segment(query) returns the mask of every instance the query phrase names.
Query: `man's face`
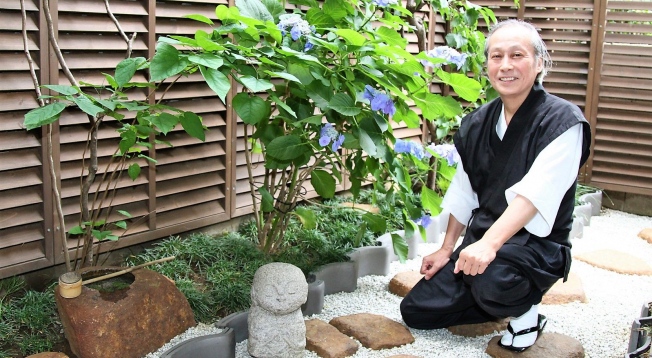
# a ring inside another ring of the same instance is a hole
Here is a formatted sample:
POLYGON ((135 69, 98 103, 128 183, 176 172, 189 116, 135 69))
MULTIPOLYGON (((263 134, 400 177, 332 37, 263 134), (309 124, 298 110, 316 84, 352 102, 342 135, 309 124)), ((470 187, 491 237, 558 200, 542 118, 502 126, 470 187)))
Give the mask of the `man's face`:
POLYGON ((542 60, 536 58, 532 44, 530 29, 517 25, 510 25, 499 29, 491 36, 488 47, 488 74, 490 82, 504 101, 513 98, 525 99, 535 81, 537 75, 543 68, 542 60))

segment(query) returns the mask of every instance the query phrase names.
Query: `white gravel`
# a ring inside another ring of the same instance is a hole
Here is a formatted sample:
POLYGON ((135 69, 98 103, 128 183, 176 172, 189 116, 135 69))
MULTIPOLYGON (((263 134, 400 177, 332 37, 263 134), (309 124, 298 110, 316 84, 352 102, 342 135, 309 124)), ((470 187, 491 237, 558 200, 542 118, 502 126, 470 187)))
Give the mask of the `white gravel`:
MULTIPOLYGON (((576 338, 585 347, 586 357, 601 358, 621 357, 626 353, 630 327, 634 319, 639 316, 641 305, 652 298, 652 277, 624 275, 594 267, 575 259, 570 270, 580 276, 589 302, 558 305, 540 305, 540 312, 548 317, 547 332, 556 332, 576 338)), ((325 308, 321 314, 310 317, 328 321, 335 317, 357 313, 369 313, 380 314, 397 321, 403 323, 399 310, 400 297, 390 294, 387 288, 391 277, 398 272, 419 269, 422 255, 426 255, 437 249, 441 244, 420 244, 418 257, 403 264, 393 262, 389 276, 369 276, 358 279, 358 289, 351 293, 341 293, 325 296, 325 308)), ((591 226, 584 228, 583 239, 573 239, 572 255, 602 249, 613 249, 639 257, 652 266, 652 246, 636 236, 643 228, 652 228, 652 218, 634 215, 612 210, 604 210, 601 215, 591 219, 591 226)), ((416 341, 412 344, 388 350, 375 351, 361 347, 353 357, 386 357, 399 354, 412 354, 426 358, 443 357, 489 357, 484 351, 493 334, 475 338, 468 338, 453 335, 445 329, 427 331, 411 329, 416 341)), ((236 358, 249 358, 246 348, 246 340, 236 345, 236 358)), ((319 357, 314 353, 306 351, 305 358, 319 357)), ((147 358, 157 357, 148 354, 147 358)))

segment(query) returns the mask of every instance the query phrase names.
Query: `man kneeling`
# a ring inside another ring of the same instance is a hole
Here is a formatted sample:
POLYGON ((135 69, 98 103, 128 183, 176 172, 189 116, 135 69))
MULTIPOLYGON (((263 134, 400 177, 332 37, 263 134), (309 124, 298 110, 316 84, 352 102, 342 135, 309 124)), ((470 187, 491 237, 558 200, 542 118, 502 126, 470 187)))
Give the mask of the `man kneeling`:
POLYGON ((442 248, 422 260, 421 272, 425 276, 402 301, 400 308, 405 323, 410 327, 422 329, 437 329, 456 325, 482 323, 500 318, 512 317, 506 333, 498 345, 514 351, 523 351, 534 344, 547 319, 537 312, 543 295, 558 279, 567 277, 571 262, 569 233, 571 228, 577 172, 589 156, 590 129, 579 108, 569 102, 547 93, 541 84, 551 60, 543 41, 532 25, 518 20, 508 20, 498 24, 490 31, 485 48, 489 81, 500 96, 466 116, 453 140, 462 160, 442 204, 451 214, 442 248), (462 244, 455 250, 456 243, 465 226, 469 222, 462 244))

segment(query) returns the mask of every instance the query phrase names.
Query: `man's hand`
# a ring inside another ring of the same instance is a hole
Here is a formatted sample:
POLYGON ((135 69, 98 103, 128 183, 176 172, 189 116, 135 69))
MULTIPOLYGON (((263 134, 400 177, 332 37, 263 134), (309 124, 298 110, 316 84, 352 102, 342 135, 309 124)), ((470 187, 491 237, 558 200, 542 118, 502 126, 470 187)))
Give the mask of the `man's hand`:
POLYGON ((473 276, 484 273, 489 264, 495 259, 498 249, 496 249, 494 244, 489 243, 488 240, 480 240, 475 243, 470 245, 461 251, 459 257, 455 265, 454 273, 457 273, 461 271, 465 274, 473 276))
POLYGON ((437 251, 423 258, 420 273, 425 275, 425 279, 428 280, 432 278, 436 273, 450 261, 450 257, 453 251, 452 249, 441 248, 437 251))

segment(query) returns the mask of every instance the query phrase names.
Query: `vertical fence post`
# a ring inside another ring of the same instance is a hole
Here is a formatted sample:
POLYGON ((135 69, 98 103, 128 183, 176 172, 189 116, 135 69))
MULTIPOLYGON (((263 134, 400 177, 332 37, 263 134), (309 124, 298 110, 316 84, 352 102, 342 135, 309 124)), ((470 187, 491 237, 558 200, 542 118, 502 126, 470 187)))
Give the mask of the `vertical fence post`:
MULTIPOLYGON (((147 219, 150 232, 157 229, 157 222, 156 175, 156 164, 152 162, 148 162, 147 176, 148 180, 147 188, 148 192, 148 212, 149 214, 147 219)), ((146 0, 147 20, 147 31, 146 35, 147 51, 147 58, 151 59, 154 56, 156 47, 156 0, 146 0)), ((154 134, 150 134, 149 143, 151 144, 150 157, 156 160, 156 144, 154 134)), ((148 103, 153 105, 156 101, 156 94, 149 96, 148 103)), ((150 88, 149 93, 156 91, 150 88)))
MULTIPOLYGON (((237 169, 237 119, 237 115, 232 105, 232 100, 236 94, 238 82, 231 78, 231 88, 227 95, 225 104, 226 112, 226 139, 225 158, 226 156, 225 171, 225 211, 228 215, 230 219, 234 218, 237 207, 236 205, 237 169)), ((228 0, 228 6, 235 6, 235 0, 228 0)))
MULTIPOLYGON (((584 115, 591 125, 591 148, 593 149, 595 143, 595 139, 599 98, 602 61, 606 26, 607 0, 594 0, 590 52, 584 115)), ((594 153, 591 149, 591 153, 585 165, 580 169, 579 180, 583 183, 587 184, 591 181, 594 153)))

